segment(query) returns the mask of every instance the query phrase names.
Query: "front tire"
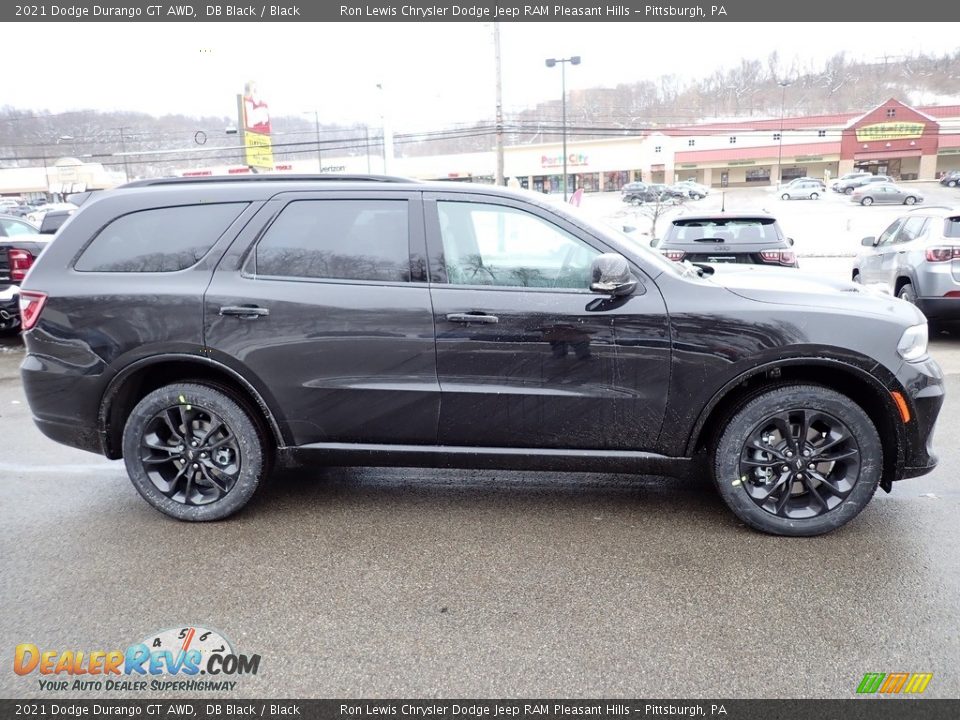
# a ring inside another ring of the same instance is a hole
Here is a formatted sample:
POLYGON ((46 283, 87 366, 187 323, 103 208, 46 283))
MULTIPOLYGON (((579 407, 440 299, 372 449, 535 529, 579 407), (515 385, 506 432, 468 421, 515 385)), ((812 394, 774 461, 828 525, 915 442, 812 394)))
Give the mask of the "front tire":
POLYGON ((819 198, 819 194, 815 192, 810 195, 810 199, 813 200, 818 200, 819 198))
POLYGON ((750 401, 731 417, 713 450, 714 481, 722 498, 738 518, 751 527, 766 533, 788 536, 814 536, 829 532, 846 524, 862 511, 876 491, 882 473, 882 447, 878 433, 867 414, 849 398, 825 387, 814 385, 791 385, 768 391, 750 401))
POLYGON ((790 200, 790 196, 791 197, 788 193, 784 193, 783 195, 782 193, 781 199, 787 201, 785 200, 790 200))
POLYGON ((864 197, 861 201, 861 205, 865 206, 869 206, 873 204, 873 199, 869 197, 864 197))
POLYGON ((898 298, 907 302, 913 305, 916 305, 916 295, 910 283, 907 283, 903 285, 898 293, 898 298))
POLYGON ((158 389, 144 397, 131 411, 123 431, 123 455, 128 474, 135 488, 154 508, 171 517, 186 521, 209 521, 223 519, 243 508, 262 484, 268 469, 264 436, 249 413, 222 389, 195 383, 176 383, 158 389))
POLYGON ((912 205, 916 203, 917 199, 913 196, 909 196, 904 199, 904 204, 908 205, 912 205))

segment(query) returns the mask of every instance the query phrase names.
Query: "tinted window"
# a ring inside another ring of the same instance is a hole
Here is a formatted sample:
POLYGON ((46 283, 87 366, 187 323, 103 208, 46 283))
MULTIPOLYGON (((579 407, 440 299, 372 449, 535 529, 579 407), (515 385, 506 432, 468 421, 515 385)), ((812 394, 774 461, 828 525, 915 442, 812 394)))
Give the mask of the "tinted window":
POLYGON ((880 236, 877 243, 878 245, 890 243, 903 222, 903 219, 898 219, 887 228, 880 236))
POLYGON ((230 203, 171 207, 139 211, 118 218, 105 227, 85 249, 74 267, 79 271, 124 272, 171 272, 185 269, 197 263, 206 253, 247 205, 240 203, 230 203))
POLYGON ((952 217, 945 220, 944 235, 945 237, 954 238, 960 238, 960 216, 956 217, 952 217))
POLYGON ((708 219, 677 220, 672 223, 670 232, 664 242, 694 242, 706 239, 721 240, 725 243, 750 243, 767 242, 774 243, 780 240, 775 220, 771 218, 712 218, 708 219))
POLYGON ((896 239, 896 243, 909 242, 918 238, 922 233, 926 219, 927 218, 915 216, 907 219, 896 239))
POLYGON ((459 285, 487 285, 517 287, 543 287, 587 290, 590 283, 592 260, 600 253, 551 223, 531 213, 509 207, 479 203, 455 202, 438 202, 438 210, 444 253, 443 259, 449 283, 459 285))
POLYGON ((293 202, 286 206, 259 243, 249 271, 257 275, 268 276, 383 281, 410 281, 408 203, 404 200, 378 200, 314 200, 293 202))

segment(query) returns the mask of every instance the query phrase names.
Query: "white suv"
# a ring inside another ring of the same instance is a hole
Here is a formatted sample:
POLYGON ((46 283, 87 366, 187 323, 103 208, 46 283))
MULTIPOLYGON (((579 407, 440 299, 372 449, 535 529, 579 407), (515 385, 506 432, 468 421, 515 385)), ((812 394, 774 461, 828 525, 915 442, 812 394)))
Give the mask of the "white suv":
POLYGON ((898 218, 878 237, 868 237, 861 240, 865 250, 856 258, 852 273, 853 281, 878 286, 890 293, 917 306, 930 320, 945 320, 960 319, 960 209, 943 209, 926 208, 906 213, 898 218))

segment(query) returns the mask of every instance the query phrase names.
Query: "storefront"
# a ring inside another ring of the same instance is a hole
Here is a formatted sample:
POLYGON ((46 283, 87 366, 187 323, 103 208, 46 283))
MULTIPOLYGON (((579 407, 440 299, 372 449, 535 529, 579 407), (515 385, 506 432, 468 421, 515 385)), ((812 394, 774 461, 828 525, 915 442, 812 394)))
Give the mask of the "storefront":
POLYGON ((940 124, 933 117, 905 105, 897 100, 891 99, 862 116, 850 122, 844 130, 842 139, 840 173, 861 169, 876 174, 889 175, 900 180, 933 179, 937 168, 940 136, 940 124))

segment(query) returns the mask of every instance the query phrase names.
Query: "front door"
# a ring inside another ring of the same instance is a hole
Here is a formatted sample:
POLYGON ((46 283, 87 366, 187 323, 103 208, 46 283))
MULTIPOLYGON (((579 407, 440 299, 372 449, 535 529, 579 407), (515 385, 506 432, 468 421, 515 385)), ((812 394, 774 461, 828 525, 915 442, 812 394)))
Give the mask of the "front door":
POLYGON ((860 265, 861 281, 865 284, 883 284, 886 291, 892 291, 892 286, 888 288, 883 268, 885 255, 891 252, 897 233, 903 223, 903 219, 897 219, 880 235, 875 246, 867 252, 860 265))
POLYGON ((437 366, 441 392, 439 443, 460 446, 648 450, 654 446, 663 418, 669 378, 670 352, 668 318, 658 287, 640 272, 641 284, 632 296, 615 299, 589 291, 592 259, 609 249, 581 229, 532 204, 497 197, 427 194, 425 202, 432 298, 437 331, 437 366))

